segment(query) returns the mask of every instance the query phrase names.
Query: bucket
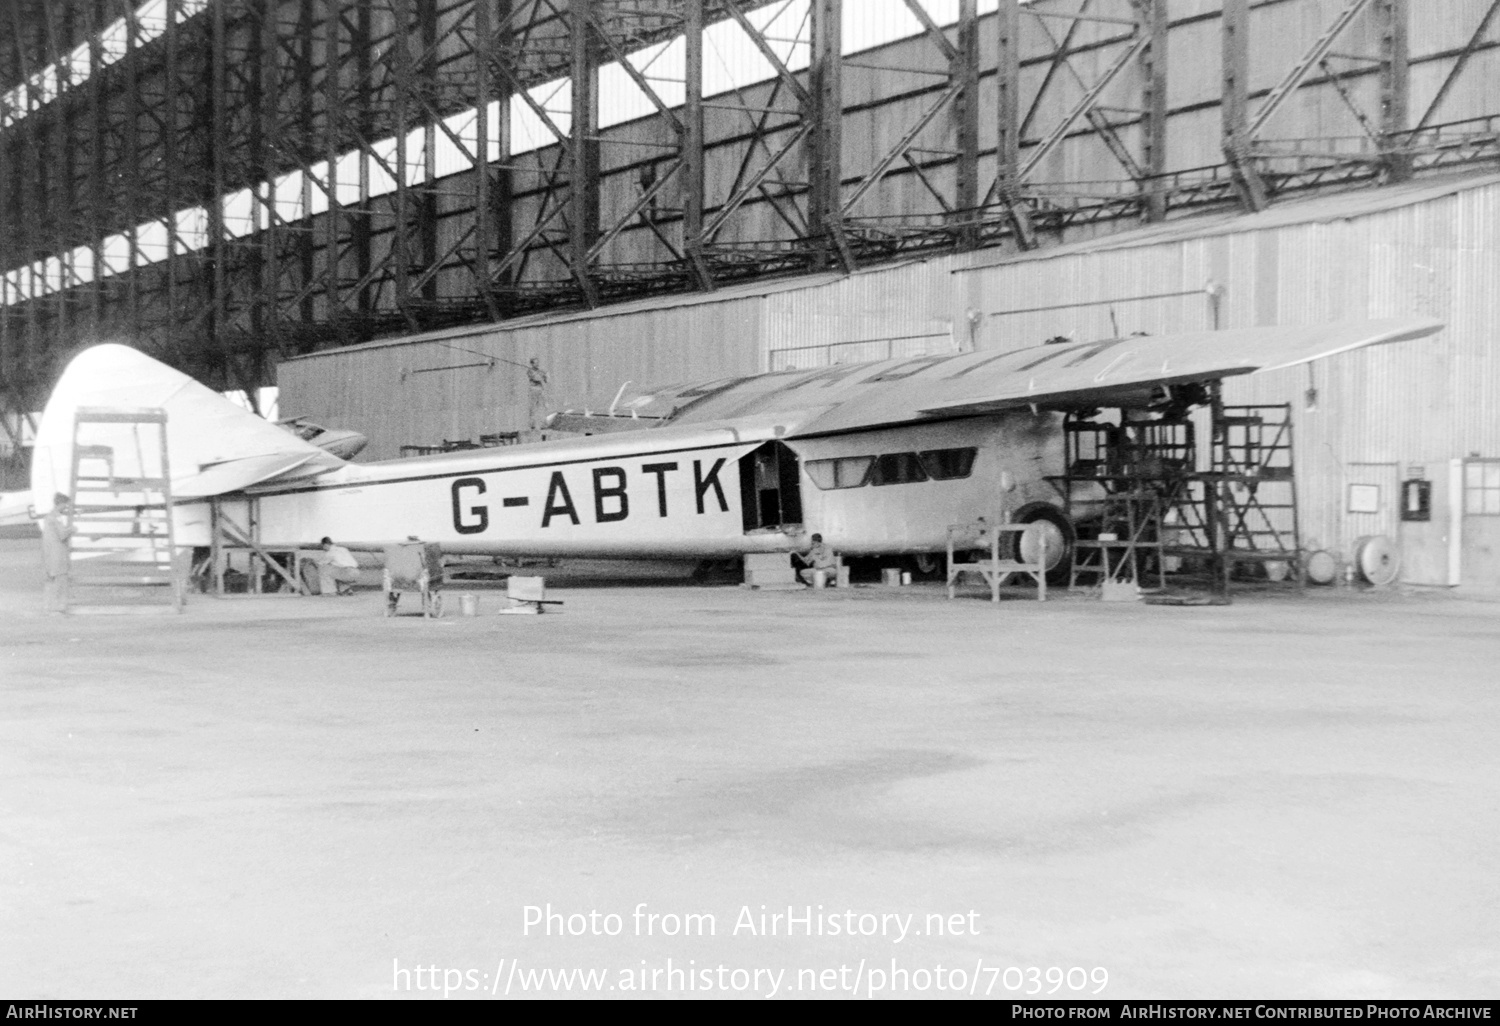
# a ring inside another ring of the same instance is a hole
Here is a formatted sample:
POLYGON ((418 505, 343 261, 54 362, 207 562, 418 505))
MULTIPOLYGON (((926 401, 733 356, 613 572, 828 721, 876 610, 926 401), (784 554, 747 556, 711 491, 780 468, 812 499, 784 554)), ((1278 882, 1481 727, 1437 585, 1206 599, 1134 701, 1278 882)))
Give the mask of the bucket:
POLYGON ((823 569, 815 569, 812 574, 812 587, 817 589, 826 588, 828 584, 829 576, 828 571, 823 569))
POLYGON ((470 593, 460 595, 460 602, 461 614, 466 617, 473 617, 478 615, 478 596, 470 593))
POLYGON ((884 568, 882 571, 882 583, 887 586, 900 586, 902 582, 902 571, 898 568, 884 568))
POLYGON ((912 584, 912 573, 908 571, 902 571, 900 575, 900 583, 904 586, 908 586, 912 584))

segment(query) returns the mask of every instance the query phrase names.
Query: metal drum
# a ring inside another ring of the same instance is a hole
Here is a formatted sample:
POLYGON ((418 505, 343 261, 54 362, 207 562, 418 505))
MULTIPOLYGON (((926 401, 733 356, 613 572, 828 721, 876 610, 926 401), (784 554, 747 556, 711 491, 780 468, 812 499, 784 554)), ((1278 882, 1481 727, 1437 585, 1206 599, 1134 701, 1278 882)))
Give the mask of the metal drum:
POLYGON ((1311 553, 1306 559, 1306 576, 1308 581, 1315 584, 1326 585, 1332 584, 1336 580, 1338 572, 1338 562, 1327 550, 1318 550, 1311 553))

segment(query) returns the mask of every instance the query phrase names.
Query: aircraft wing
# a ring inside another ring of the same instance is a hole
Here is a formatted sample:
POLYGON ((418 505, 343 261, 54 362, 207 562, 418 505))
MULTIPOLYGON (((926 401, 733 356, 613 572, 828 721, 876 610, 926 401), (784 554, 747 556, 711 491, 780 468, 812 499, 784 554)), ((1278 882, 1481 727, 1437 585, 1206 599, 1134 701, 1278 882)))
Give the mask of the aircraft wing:
POLYGON ((1047 345, 997 354, 979 353, 947 358, 924 358, 928 364, 904 373, 899 366, 864 376, 866 385, 888 380, 889 388, 865 390, 801 425, 795 433, 805 436, 949 416, 975 415, 1031 406, 1051 408, 1128 405, 1145 401, 1161 386, 1209 380, 1288 367, 1364 347, 1421 338, 1440 331, 1442 322, 1415 317, 1315 326, 1249 328, 1155 336, 1137 336, 1086 343, 1047 345))
MULTIPOLYGON (((344 461, 234 404, 193 379, 121 344, 103 344, 82 351, 68 364, 46 406, 36 438, 32 471, 32 495, 39 513, 51 508, 53 493, 70 491, 75 412, 82 407, 139 409, 157 408, 166 410, 168 452, 174 497, 201 497, 241 490, 255 484, 317 475, 344 465, 344 461)), ((116 477, 153 476, 159 472, 155 431, 128 424, 85 425, 79 440, 84 444, 110 447, 116 477)))
POLYGON ((1444 325, 1430 318, 1408 317, 1299 327, 1267 327, 1129 337, 1078 343, 1050 344, 1015 350, 926 355, 871 363, 850 363, 781 371, 620 393, 610 400, 611 406, 662 424, 730 422, 749 416, 773 416, 784 437, 803 437, 915 423, 938 418, 983 414, 1031 406, 1055 410, 1096 406, 1133 406, 1161 397, 1161 386, 1198 382, 1290 366, 1369 346, 1420 338, 1438 332, 1444 325))
MULTIPOLYGON (((1442 330, 1442 322, 1413 318, 1318 327, 1253 328, 1158 336, 1138 336, 1091 344, 1059 346, 1057 355, 1036 348, 996 369, 1002 380, 977 381, 923 410, 927 414, 984 412, 1030 404, 1083 403, 1105 405, 1144 386, 1200 381, 1284 368, 1368 346, 1420 338, 1442 330)), ((987 376, 981 366, 971 376, 982 379, 987 376)))

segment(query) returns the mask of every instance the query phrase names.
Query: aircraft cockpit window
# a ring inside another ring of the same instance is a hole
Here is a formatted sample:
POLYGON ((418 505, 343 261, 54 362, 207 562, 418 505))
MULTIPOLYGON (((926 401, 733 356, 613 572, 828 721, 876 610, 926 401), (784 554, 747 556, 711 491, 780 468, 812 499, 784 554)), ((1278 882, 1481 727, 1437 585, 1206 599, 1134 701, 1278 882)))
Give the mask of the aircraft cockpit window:
POLYGON ((821 490, 845 489, 860 487, 866 483, 875 460, 874 456, 861 456, 807 461, 803 465, 813 483, 821 490))
POLYGON ((922 482, 928 480, 928 476, 916 452, 882 454, 876 461, 871 483, 876 486, 922 482))
POLYGON ((971 475, 977 451, 975 447, 927 450, 918 454, 929 477, 934 480, 951 480, 967 478, 971 475))

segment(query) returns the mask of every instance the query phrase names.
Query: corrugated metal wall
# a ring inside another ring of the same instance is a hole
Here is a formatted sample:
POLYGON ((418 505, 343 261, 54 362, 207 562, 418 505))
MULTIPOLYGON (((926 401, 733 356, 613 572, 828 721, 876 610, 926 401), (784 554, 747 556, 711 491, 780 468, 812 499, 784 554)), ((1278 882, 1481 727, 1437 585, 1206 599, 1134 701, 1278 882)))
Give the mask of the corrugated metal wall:
POLYGON ((1442 318, 1449 327, 1434 339, 1351 354, 1313 366, 1237 382, 1230 393, 1255 401, 1298 402, 1298 455, 1306 533, 1311 542, 1346 551, 1354 539, 1347 528, 1343 497, 1351 464, 1435 465, 1470 452, 1500 453, 1494 334, 1500 302, 1495 289, 1500 228, 1496 205, 1500 186, 1489 187, 1348 221, 1283 228, 1276 231, 1278 323, 1309 323, 1328 319, 1420 313, 1442 318), (1316 410, 1308 410, 1304 392, 1317 388, 1316 410))
POLYGON ((719 294, 631 304, 596 313, 559 316, 511 326, 440 333, 413 340, 335 350, 282 363, 278 375, 281 413, 359 429, 371 437, 366 459, 394 458, 403 445, 428 445, 528 427, 529 397, 523 366, 534 356, 549 377, 545 400, 550 410, 604 404, 624 384, 659 385, 833 362, 952 351, 965 345, 967 326, 960 310, 957 332, 952 324, 952 257, 844 277, 832 276, 728 289, 719 294))
POLYGON ((764 327, 765 369, 776 369, 951 351, 964 346, 966 329, 961 312, 954 321, 952 257, 942 257, 848 276, 817 289, 781 292, 767 297, 764 327), (801 353, 794 359, 778 358, 779 354, 801 353))
POLYGON ((523 430, 528 426, 529 392, 524 366, 534 356, 547 375, 546 399, 549 409, 577 408, 615 392, 625 381, 667 383, 758 372, 761 368, 761 298, 748 298, 588 317, 573 317, 514 327, 436 335, 397 344, 356 347, 283 363, 279 369, 283 415, 304 415, 323 423, 357 427, 371 438, 367 459, 395 458, 402 445, 434 445, 446 440, 470 440, 487 433, 523 430))

